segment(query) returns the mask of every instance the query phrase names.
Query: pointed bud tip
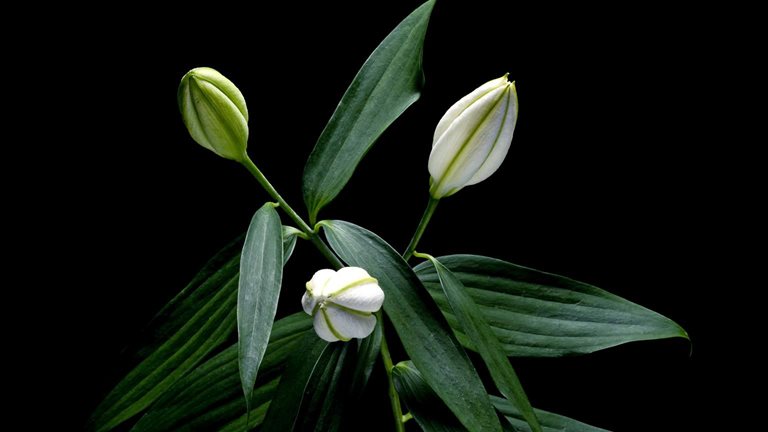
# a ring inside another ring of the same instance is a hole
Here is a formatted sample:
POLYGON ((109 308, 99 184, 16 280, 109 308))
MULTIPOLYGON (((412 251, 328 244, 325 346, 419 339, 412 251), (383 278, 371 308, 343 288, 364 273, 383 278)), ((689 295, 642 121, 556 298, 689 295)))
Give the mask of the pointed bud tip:
POLYGON ((501 77, 490 81, 482 85, 453 105, 440 120, 435 132, 428 167, 430 174, 430 195, 437 199, 448 197, 466 186, 475 184, 487 178, 497 170, 506 156, 511 143, 517 116, 517 96, 515 82, 510 82, 507 73, 501 77))

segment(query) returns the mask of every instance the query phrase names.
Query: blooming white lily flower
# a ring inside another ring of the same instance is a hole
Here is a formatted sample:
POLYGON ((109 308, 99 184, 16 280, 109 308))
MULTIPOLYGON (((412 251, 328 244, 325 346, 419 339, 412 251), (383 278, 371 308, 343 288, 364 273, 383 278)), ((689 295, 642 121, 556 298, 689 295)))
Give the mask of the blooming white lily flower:
POLYGON ((481 182, 493 174, 499 167, 505 158, 510 146, 517 118, 518 103, 515 85, 507 79, 508 74, 500 78, 487 82, 451 106, 439 122, 434 133, 433 144, 428 166, 431 177, 430 195, 434 198, 439 199, 453 194, 466 186, 481 182))
POLYGON ((317 271, 312 278, 306 285, 306 291, 302 299, 302 305, 305 312, 314 317, 314 328, 319 337, 329 342, 334 342, 339 340, 347 341, 353 338, 365 338, 372 332, 376 324, 376 317, 372 314, 379 310, 383 303, 385 296, 376 279, 370 276, 365 269, 357 267, 346 267, 337 271, 326 269, 317 271))
POLYGON ((190 135, 197 143, 222 157, 238 161, 244 161, 249 131, 247 123, 248 113, 245 100, 239 89, 228 79, 216 70, 204 66, 190 70, 182 79, 178 91, 178 102, 182 117, 190 135))

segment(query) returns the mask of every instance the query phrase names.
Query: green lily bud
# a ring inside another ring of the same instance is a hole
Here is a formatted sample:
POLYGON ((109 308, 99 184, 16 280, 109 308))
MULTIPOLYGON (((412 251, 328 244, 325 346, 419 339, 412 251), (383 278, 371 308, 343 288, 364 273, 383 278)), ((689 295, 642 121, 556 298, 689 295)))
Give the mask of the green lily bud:
POLYGON ((505 158, 510 146, 517 118, 518 106, 515 85, 505 75, 481 86, 451 106, 438 124, 435 131, 432 151, 430 155, 428 168, 431 175, 431 186, 430 193, 433 198, 439 199, 453 194, 466 186, 478 183, 486 179, 497 170, 505 158))
POLYGON ((245 161, 248 135, 248 113, 245 100, 241 92, 232 82, 217 71, 206 67, 191 69, 182 79, 178 91, 178 102, 183 120, 192 138, 199 144, 222 157, 240 162, 245 161))

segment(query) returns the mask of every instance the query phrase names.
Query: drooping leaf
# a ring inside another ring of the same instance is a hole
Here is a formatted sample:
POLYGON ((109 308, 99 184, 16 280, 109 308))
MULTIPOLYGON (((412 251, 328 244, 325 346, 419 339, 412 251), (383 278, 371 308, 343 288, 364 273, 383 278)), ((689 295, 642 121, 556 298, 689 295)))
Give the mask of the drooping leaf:
POLYGON ((294 227, 288 226, 282 226, 283 252, 283 267, 287 263, 291 256, 294 250, 298 237, 304 235, 301 231, 294 227))
MULTIPOLYGON (((628 342, 677 337, 687 338, 686 331, 666 317, 591 285, 560 276, 531 269, 492 258, 472 255, 453 255, 438 258, 465 286, 509 356, 550 357, 589 353, 628 342)), ((423 262, 414 269, 445 315, 462 344, 476 351, 474 343, 462 330, 442 291, 438 277, 432 265, 423 262)))
POLYGON ((237 309, 239 364, 241 383, 249 412, 251 395, 262 359, 266 350, 277 308, 282 280, 283 258, 283 239, 280 218, 272 203, 266 203, 253 215, 246 237, 241 257, 237 309))
POLYGON ((451 333, 450 328, 412 270, 394 249, 372 232, 350 223, 338 220, 321 222, 331 247, 347 264, 364 268, 377 279, 386 296, 384 310, 391 320, 407 353, 422 372, 425 379, 469 430, 500 431, 500 425, 477 373, 463 349, 451 333))
MULTIPOLYGON (((393 370, 393 376, 397 390, 405 404, 413 415, 414 419, 425 432, 456 432, 465 430, 425 381, 417 368, 409 361, 398 363, 393 370)), ((540 422, 544 432, 608 432, 606 430, 588 425, 569 418, 542 410, 534 409, 536 415, 540 422)), ((506 418, 516 431, 531 432, 530 428, 518 410, 506 399, 494 396, 490 396, 495 408, 506 418)))
MULTIPOLYGON (((229 427, 239 427, 238 431, 243 431, 246 417, 243 407, 238 365, 238 348, 235 344, 201 364, 178 381, 154 403, 133 428, 131 432, 151 432, 191 430, 225 430, 229 427)), ((290 354, 302 348, 299 343, 312 326, 311 318, 303 313, 297 313, 276 321, 273 326, 268 347, 263 359, 252 397, 253 405, 250 414, 250 425, 253 427, 260 424, 277 387, 286 360, 290 354)))
POLYGON ((407 17, 388 35, 374 51, 357 74, 342 98, 336 110, 321 135, 306 164, 303 179, 304 199, 310 214, 310 220, 314 221, 319 210, 335 198, 349 180, 359 162, 384 130, 414 102, 419 98, 424 79, 421 67, 423 44, 430 15, 435 1, 431 0, 426 2, 407 17))
POLYGON ((525 392, 501 345, 480 310, 457 277, 435 258, 428 256, 429 260, 433 265, 448 304, 463 332, 473 344, 486 364, 493 380, 499 390, 517 409, 521 413, 532 431, 541 432, 541 427, 525 392))
POLYGON ((235 308, 238 275, 240 239, 220 251, 181 292, 161 311, 148 328, 142 349, 138 350, 132 361, 136 365, 116 386, 95 410, 87 426, 87 430, 102 431, 110 430, 144 410, 180 378, 213 350, 223 344, 235 329, 235 308))
MULTIPOLYGON (((541 423, 544 432, 610 432, 604 429, 592 426, 586 424, 570 418, 539 409, 534 409, 536 414, 541 423)), ((531 432, 531 430, 519 411, 507 400, 503 398, 491 395, 491 399, 495 407, 518 431, 525 432, 531 432)))

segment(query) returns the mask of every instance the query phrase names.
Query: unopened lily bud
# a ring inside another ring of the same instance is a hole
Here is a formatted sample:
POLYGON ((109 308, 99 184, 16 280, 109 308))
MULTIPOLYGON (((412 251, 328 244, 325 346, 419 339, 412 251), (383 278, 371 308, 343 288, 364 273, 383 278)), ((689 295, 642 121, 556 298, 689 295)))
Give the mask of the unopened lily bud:
POLYGON ((376 317, 372 314, 381 308, 385 296, 376 279, 370 276, 364 269, 357 267, 346 267, 337 271, 326 269, 317 271, 312 278, 306 285, 306 291, 302 299, 302 305, 305 312, 314 317, 314 328, 319 337, 329 342, 342 341, 347 341, 353 338, 365 338, 374 330, 376 323, 376 317))
POLYGON ((178 101, 183 120, 192 138, 199 144, 222 157, 237 161, 245 160, 248 135, 248 112, 244 97, 239 90, 232 82, 217 71, 206 67, 191 69, 182 79, 178 91, 178 101))
POLYGON ((496 171, 504 160, 510 146, 517 118, 518 104, 515 86, 505 75, 500 78, 487 82, 454 104, 440 120, 435 131, 428 167, 431 175, 431 184, 430 193, 433 198, 439 199, 453 194, 466 186, 478 183, 486 179, 496 171))

